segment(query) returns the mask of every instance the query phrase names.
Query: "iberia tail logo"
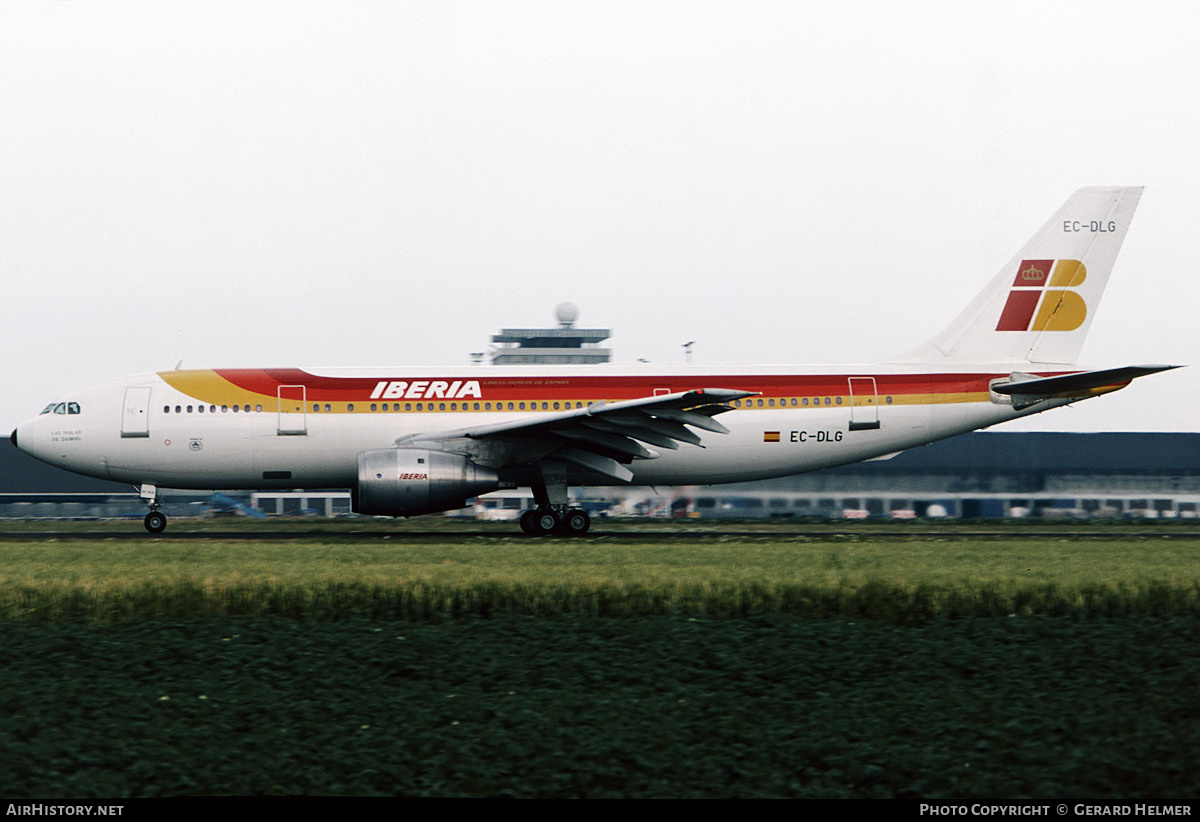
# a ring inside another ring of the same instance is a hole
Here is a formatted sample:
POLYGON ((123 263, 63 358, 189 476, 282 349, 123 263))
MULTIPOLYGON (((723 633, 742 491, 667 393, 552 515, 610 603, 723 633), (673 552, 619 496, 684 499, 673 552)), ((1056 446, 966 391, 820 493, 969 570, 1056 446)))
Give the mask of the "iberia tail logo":
POLYGON ((1023 260, 1019 267, 1006 303, 996 327, 996 331, 1071 331, 1081 326, 1087 315, 1087 304, 1075 289, 1086 280, 1086 269, 1082 262, 1075 260, 1023 260))

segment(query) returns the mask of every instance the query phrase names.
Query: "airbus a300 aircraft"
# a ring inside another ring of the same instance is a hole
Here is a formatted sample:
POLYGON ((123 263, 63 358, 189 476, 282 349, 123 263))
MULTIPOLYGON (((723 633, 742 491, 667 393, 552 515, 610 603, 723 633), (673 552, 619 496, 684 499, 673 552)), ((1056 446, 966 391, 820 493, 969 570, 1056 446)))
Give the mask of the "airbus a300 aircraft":
POLYGON ((142 374, 67 393, 12 433, 13 444, 42 461, 85 475, 134 483, 151 508, 144 525, 152 533, 166 528, 157 489, 352 488, 353 511, 370 515, 410 516, 461 508, 469 498, 502 488, 531 487, 537 505, 519 523, 528 534, 582 534, 590 528, 588 514, 568 505, 568 486, 710 484, 779 477, 869 459, 1118 390, 1139 376, 1175 367, 1154 365, 1088 370, 1074 364, 1141 194, 1141 188, 1097 187, 1077 191, 944 331, 910 354, 872 365, 637 368, 615 366, 476 368, 467 370, 406 368, 177 370, 142 374))

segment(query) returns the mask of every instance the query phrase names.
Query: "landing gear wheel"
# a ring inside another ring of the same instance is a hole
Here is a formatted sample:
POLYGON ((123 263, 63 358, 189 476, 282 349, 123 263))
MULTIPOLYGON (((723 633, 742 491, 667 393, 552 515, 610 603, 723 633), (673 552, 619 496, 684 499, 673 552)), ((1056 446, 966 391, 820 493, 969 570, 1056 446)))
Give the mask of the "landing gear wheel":
POLYGON ((524 512, 520 518, 520 526, 523 532, 528 535, 538 535, 537 516, 537 512, 532 510, 524 512))
POLYGON ((569 535, 574 536, 579 536, 585 534, 588 530, 590 526, 590 518, 588 514, 581 509, 571 509, 567 511, 563 520, 564 532, 569 535))
POLYGON ((536 521, 537 533, 544 535, 555 533, 560 526, 562 520, 552 511, 545 510, 536 512, 536 521))
POLYGON ((158 511, 152 511, 144 518, 144 525, 147 531, 154 534, 161 533, 167 527, 167 517, 162 513, 158 511))
POLYGON ((563 522, 556 513, 547 509, 525 511, 520 518, 520 524, 524 533, 533 536, 542 536, 562 532, 563 522))

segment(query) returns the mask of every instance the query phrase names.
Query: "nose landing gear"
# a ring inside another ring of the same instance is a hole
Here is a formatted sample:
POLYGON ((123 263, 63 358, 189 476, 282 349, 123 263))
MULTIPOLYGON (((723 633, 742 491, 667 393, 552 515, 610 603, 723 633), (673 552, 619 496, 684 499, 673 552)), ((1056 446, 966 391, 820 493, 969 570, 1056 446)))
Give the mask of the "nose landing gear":
POLYGON ((159 511, 152 511, 145 516, 144 525, 147 531, 155 534, 160 533, 166 528, 167 522, 167 517, 159 511))
POLYGON ((144 520, 144 525, 147 531, 153 534, 161 533, 167 526, 167 517, 159 509, 161 504, 158 498, 156 485, 144 484, 139 487, 139 496, 148 502, 150 509, 144 520))

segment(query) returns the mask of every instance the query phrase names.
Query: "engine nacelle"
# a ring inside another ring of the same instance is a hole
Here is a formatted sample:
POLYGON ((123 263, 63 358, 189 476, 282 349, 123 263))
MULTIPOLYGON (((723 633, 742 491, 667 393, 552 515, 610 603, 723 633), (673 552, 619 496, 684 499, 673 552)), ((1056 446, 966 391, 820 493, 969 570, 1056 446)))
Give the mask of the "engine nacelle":
POLYGON ((495 470, 475 464, 466 457, 448 452, 406 448, 390 448, 359 453, 358 459, 358 482, 352 508, 355 512, 369 515, 410 516, 462 508, 468 498, 499 489, 499 479, 495 470))

